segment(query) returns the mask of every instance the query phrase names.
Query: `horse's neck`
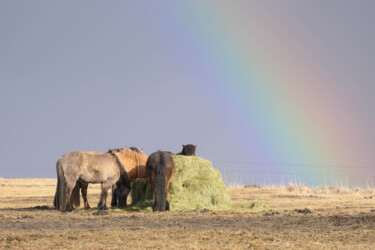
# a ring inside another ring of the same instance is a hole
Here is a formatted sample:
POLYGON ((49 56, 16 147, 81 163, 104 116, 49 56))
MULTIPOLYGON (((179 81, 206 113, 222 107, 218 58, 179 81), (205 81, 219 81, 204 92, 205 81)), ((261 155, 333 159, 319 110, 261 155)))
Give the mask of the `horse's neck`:
POLYGON ((137 169, 137 175, 138 177, 136 178, 146 178, 147 176, 146 167, 144 166, 139 166, 138 164, 137 169))
POLYGON ((145 164, 141 164, 145 161, 143 159, 136 156, 134 158, 128 155, 124 155, 122 159, 123 159, 124 163, 122 164, 124 165, 126 170, 130 176, 131 179, 134 180, 138 178, 146 178, 147 176, 146 171, 145 164))
POLYGON ((135 166, 136 177, 137 176, 136 178, 145 178, 146 176, 146 171, 145 166, 141 166, 141 158, 140 160, 137 156, 135 159, 136 168, 135 166))

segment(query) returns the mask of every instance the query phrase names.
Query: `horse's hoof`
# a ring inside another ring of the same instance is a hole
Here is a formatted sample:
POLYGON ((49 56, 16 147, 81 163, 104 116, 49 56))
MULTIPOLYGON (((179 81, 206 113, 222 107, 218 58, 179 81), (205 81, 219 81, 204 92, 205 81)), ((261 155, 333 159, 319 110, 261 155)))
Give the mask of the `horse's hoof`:
POLYGON ((102 208, 104 209, 102 210, 108 210, 108 207, 106 206, 102 208))
POLYGON ((166 203, 166 211, 170 211, 170 206, 168 200, 166 203))

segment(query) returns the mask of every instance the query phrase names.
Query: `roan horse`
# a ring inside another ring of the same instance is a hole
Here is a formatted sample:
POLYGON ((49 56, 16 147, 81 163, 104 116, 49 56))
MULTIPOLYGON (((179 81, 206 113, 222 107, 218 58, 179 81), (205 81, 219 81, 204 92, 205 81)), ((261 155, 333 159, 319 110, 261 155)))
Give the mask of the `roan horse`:
POLYGON ((161 211, 170 210, 168 199, 168 194, 169 186, 170 182, 174 175, 175 169, 175 165, 172 156, 171 152, 158 151, 151 154, 147 160, 146 169, 150 184, 153 195, 153 211, 161 211))
POLYGON ((194 156, 195 156, 195 153, 197 145, 189 144, 185 145, 182 145, 183 147, 182 151, 176 155, 194 156))
MULTIPOLYGON (((77 194, 79 196, 79 191, 81 188, 82 197, 84 201, 84 208, 86 209, 90 209, 90 206, 89 206, 87 197, 88 183, 86 183, 81 181, 77 181, 76 185, 73 190, 72 195, 71 204, 75 207, 79 207, 80 205, 80 200, 78 196, 78 198, 76 198, 77 194)), ((122 150, 130 150, 139 153, 143 153, 143 149, 138 147, 124 147, 126 148, 111 149, 107 152, 119 152, 122 150)), ((117 206, 118 202, 117 201, 117 195, 113 192, 121 192, 121 190, 118 190, 114 184, 112 187, 112 199, 111 206, 117 206), (115 203, 114 201, 115 198, 115 203)), ((103 154, 98 152, 93 151, 85 151, 86 153, 93 154, 103 154)), ((145 164, 141 166, 137 166, 140 168, 145 168, 145 164)), ((144 176, 140 178, 144 178, 147 176, 144 176)), ((127 205, 125 202, 125 207, 127 207, 127 205)))
MULTIPOLYGON (((71 211, 73 208, 71 200, 72 192, 77 182, 78 181, 84 183, 101 183, 102 190, 98 207, 100 209, 107 209, 106 200, 109 188, 115 184, 128 192, 130 191, 130 179, 123 165, 119 160, 117 154, 121 153, 92 154, 84 152, 73 151, 62 156, 57 162, 56 167, 58 179, 55 197, 55 207, 61 211, 71 211)), ((125 205, 124 199, 127 194, 121 197, 122 202, 118 205, 121 207, 125 205)), ((76 192, 73 200, 79 198, 79 192, 76 192)))
MULTIPOLYGON (((90 207, 88 203, 87 197, 88 183, 78 180, 72 192, 70 203, 70 205, 72 208, 76 208, 80 206, 79 190, 80 191, 81 190, 82 195, 84 202, 84 208, 86 209, 90 209, 90 207)), ((82 153, 93 154, 97 154, 95 155, 102 154, 102 153, 97 152, 93 151, 82 151, 82 153)), ((54 206, 57 208, 56 204, 58 193, 57 191, 54 198, 54 206)))

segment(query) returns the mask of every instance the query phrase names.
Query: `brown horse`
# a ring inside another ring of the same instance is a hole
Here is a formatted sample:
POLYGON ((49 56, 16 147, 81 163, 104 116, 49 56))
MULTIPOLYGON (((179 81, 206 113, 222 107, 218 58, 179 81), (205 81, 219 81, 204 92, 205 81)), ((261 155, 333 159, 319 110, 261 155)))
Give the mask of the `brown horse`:
MULTIPOLYGON (((81 192, 84 202, 84 208, 86 209, 90 209, 90 208, 87 197, 88 183, 83 182, 81 181, 77 181, 77 183, 74 189, 73 188, 71 203, 73 205, 76 207, 80 207, 80 200, 78 196, 78 198, 76 198, 77 194, 79 196, 79 190, 81 190, 81 192)), ((124 147, 126 148, 111 149, 107 152, 119 152, 122 150, 130 150, 139 153, 143 153, 143 149, 138 147, 124 147)), ((116 189, 116 185, 115 184, 112 188, 112 199, 111 206, 117 206, 117 198, 116 193, 114 196, 114 192, 119 191, 116 189), (112 202, 115 196, 116 202, 112 202)), ((94 154, 103 154, 98 152, 93 151, 85 151, 85 153, 94 154)), ((127 205, 125 202, 125 207, 127 207, 127 205)), ((142 177, 139 178, 145 178, 146 176, 142 177)))
MULTIPOLYGON (((146 154, 140 153, 143 151, 138 151, 134 149, 127 149, 129 150, 118 149, 114 149, 109 151, 117 156, 119 160, 126 170, 131 182, 135 181, 138 178, 147 178, 146 165, 148 158, 146 154)), ((116 206, 119 200, 118 198, 123 196, 123 191, 118 188, 123 186, 116 185, 112 187, 112 199, 111 206, 116 206)), ((127 207, 126 200, 125 202, 125 207, 127 207)))
POLYGON ((56 167, 58 178, 58 180, 55 197, 55 207, 61 211, 71 211, 73 208, 71 204, 71 200, 72 192, 77 182, 78 181, 84 183, 101 183, 102 193, 101 191, 100 200, 98 206, 99 209, 107 209, 106 202, 107 194, 110 187, 115 184, 119 185, 124 189, 130 190, 130 180, 126 171, 116 155, 112 153, 98 154, 91 154, 83 152, 73 151, 62 156, 57 162, 56 167))
POLYGON ((170 182, 174 175, 175 169, 175 165, 172 156, 171 152, 160 151, 151 154, 147 160, 146 169, 149 180, 151 185, 151 189, 153 194, 153 211, 161 211, 170 210, 168 199, 168 194, 169 186, 170 182))
POLYGON ((189 144, 185 145, 182 145, 183 147, 182 151, 176 155, 194 156, 195 156, 195 153, 197 145, 189 144))

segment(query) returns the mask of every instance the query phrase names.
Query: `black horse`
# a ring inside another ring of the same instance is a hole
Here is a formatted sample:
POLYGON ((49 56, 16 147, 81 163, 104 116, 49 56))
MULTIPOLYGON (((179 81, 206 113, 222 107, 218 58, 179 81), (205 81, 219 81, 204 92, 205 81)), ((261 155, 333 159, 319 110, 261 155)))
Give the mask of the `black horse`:
POLYGON ((185 145, 182 145, 183 147, 182 151, 176 155, 194 156, 195 156, 195 153, 197 145, 189 144, 185 145))
POLYGON ((169 206, 168 197, 169 184, 174 175, 175 169, 175 165, 172 157, 172 153, 163 151, 158 151, 151 154, 148 159, 146 165, 146 169, 148 178, 151 185, 151 189, 153 196, 153 211, 166 211, 170 210, 169 206))

